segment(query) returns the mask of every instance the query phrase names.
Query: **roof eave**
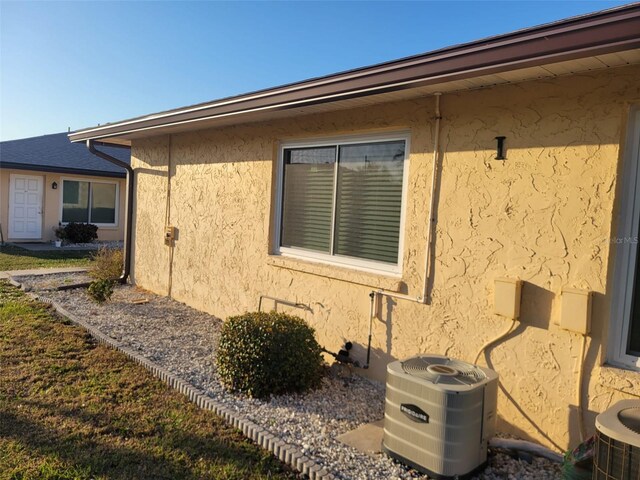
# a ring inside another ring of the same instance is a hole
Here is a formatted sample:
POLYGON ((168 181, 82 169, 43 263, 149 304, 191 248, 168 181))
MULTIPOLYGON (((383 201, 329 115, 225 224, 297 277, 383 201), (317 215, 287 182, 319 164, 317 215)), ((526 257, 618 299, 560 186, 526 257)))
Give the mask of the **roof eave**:
POLYGON ((525 30, 378 65, 203 104, 77 131, 69 134, 70 141, 75 142, 119 136, 146 131, 151 133, 157 128, 201 121, 224 116, 238 116, 240 122, 243 113, 268 110, 280 110, 429 85, 557 62, 640 48, 640 3, 525 30))

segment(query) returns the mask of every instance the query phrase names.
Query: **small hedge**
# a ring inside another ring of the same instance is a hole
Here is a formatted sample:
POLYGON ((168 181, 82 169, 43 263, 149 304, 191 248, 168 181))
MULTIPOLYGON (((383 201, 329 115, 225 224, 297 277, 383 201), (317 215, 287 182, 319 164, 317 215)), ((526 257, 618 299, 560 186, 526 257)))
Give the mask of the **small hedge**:
POLYGON ((79 223, 71 222, 64 226, 64 238, 71 243, 90 243, 98 238, 97 232, 99 228, 95 225, 86 223, 79 223))
POLYGON ((314 336, 314 330, 298 317, 276 312, 254 312, 228 318, 223 325, 216 357, 216 362, 220 379, 227 388, 245 393, 252 397, 263 398, 273 394, 300 392, 318 386, 322 376, 323 364, 321 349, 314 336))
POLYGON ((122 249, 109 248, 105 246, 101 246, 92 256, 92 262, 88 271, 89 276, 96 280, 113 280, 117 279, 122 275, 124 259, 122 249))
POLYGON ((110 299, 113 293, 115 282, 112 280, 108 280, 103 279, 99 280, 96 280, 91 283, 88 288, 88 294, 98 303, 103 303, 110 299))

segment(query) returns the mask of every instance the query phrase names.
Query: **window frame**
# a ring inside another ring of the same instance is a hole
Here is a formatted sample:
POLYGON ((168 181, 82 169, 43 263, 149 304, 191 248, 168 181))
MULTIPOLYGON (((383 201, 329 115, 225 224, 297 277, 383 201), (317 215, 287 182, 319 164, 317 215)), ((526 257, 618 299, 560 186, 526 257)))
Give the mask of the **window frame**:
POLYGON ((71 222, 65 222, 62 220, 63 216, 64 200, 64 182, 68 181, 89 182, 89 206, 88 204, 89 219, 88 223, 104 228, 116 228, 119 226, 120 184, 118 181, 100 180, 89 179, 80 177, 71 177, 65 176, 60 178, 60 190, 59 213, 59 223, 62 225, 66 225, 71 222), (92 196, 94 183, 102 184, 115 185, 115 210, 114 223, 99 223, 91 222, 91 212, 93 200, 92 196))
POLYGON ((340 267, 344 267, 367 272, 400 277, 402 273, 404 249, 405 223, 408 185, 408 178, 410 154, 410 131, 403 130, 385 133, 340 136, 284 141, 280 142, 278 150, 276 188, 274 246, 274 254, 277 255, 340 267), (380 143, 390 141, 405 141, 405 154, 403 164, 402 188, 397 262, 395 264, 315 251, 298 247, 281 247, 283 202, 284 198, 284 150, 292 148, 329 147, 336 147, 336 158, 333 187, 333 194, 331 240, 332 246, 335 232, 335 224, 338 162, 337 157, 340 146, 367 143, 380 143))
MULTIPOLYGON (((630 111, 623 160, 623 182, 616 237, 610 240, 616 249, 615 271, 614 275, 607 359, 609 363, 640 371, 640 356, 631 355, 627 353, 627 347, 629 340, 635 280, 635 275, 640 275, 640 267, 636 273, 637 257, 640 252, 638 241, 640 229, 640 167, 635 161, 639 154, 640 130, 640 106, 634 106, 630 111)), ((640 295, 640 290, 635 294, 640 295)))

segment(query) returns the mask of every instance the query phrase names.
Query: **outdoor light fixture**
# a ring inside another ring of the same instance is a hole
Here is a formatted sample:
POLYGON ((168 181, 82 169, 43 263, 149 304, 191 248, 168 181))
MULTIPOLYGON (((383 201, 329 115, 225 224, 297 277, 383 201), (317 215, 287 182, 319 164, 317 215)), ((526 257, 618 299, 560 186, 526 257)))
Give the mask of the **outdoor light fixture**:
POLYGON ((53 190, 57 189, 58 185, 57 182, 54 181, 51 186, 53 190))
POLYGON ((496 155, 495 159, 498 160, 502 160, 506 159, 505 155, 504 146, 504 141, 506 137, 504 136, 498 136, 494 138, 497 142, 496 151, 496 155))

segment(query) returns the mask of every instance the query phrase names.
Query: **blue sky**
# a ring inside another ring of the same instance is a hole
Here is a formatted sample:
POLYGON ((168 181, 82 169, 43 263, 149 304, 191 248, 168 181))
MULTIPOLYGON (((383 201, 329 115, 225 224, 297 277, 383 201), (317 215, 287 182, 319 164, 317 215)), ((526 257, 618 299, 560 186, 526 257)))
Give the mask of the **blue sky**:
POLYGON ((589 12, 621 5, 629 2, 580 1, 368 2, 14 2, 0 0, 0 140, 7 140, 77 129, 291 82, 394 59, 589 12))

